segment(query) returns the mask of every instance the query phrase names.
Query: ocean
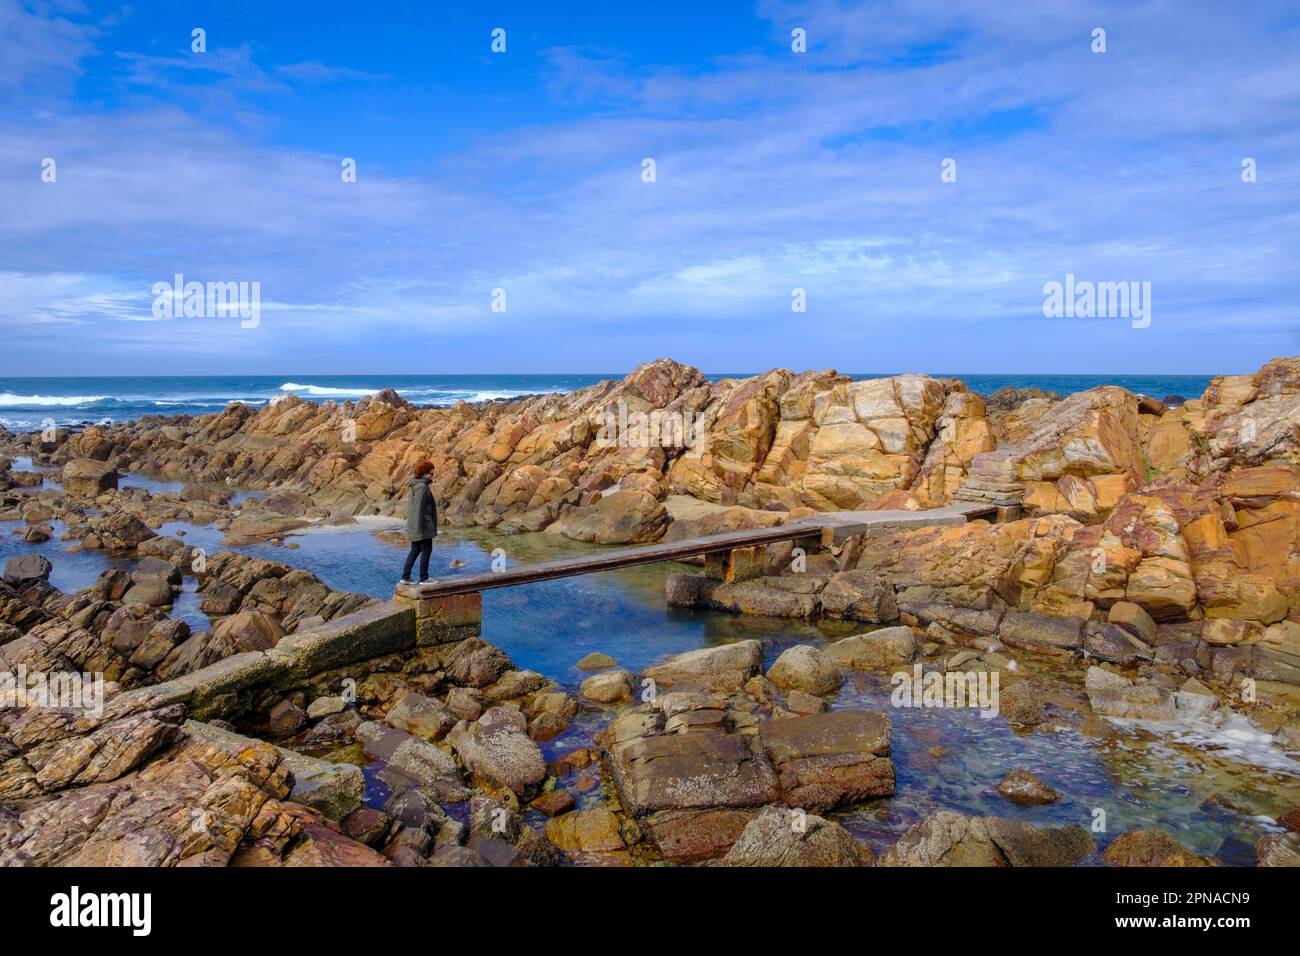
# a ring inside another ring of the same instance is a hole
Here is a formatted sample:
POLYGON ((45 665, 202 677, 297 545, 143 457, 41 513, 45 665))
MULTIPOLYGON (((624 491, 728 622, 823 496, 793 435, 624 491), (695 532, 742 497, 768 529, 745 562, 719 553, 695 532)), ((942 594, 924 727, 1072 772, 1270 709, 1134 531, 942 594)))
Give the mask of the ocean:
MULTIPOLYGON (((409 401, 420 406, 449 406, 461 400, 470 402, 576 390, 602 380, 623 378, 621 373, 608 374, 261 376, 121 377, 0 377, 0 425, 18 432, 50 426, 78 425, 129 420, 145 415, 195 415, 216 412, 235 400, 257 407, 290 392, 308 400, 355 400, 384 388, 393 388, 409 401)), ((962 378, 973 391, 988 395, 1006 385, 1041 388, 1064 395, 1106 384, 1115 385, 1158 398, 1174 395, 1198 398, 1209 384, 1211 376, 1057 375, 963 375, 959 373, 932 373, 944 377, 962 378)), ((853 374, 854 379, 877 378, 896 372, 853 374)), ((742 376, 753 373, 710 374, 711 379, 742 376)))

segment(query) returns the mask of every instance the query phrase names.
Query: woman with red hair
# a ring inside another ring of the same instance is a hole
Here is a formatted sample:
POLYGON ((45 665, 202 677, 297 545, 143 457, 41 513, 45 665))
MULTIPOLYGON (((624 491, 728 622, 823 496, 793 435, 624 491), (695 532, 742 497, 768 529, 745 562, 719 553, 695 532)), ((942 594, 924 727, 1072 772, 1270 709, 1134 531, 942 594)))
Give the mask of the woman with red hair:
POLYGON ((411 543, 402 574, 401 583, 412 584, 411 575, 416 557, 420 558, 420 571, 419 582, 427 580, 433 540, 437 533, 437 518, 436 507, 430 487, 430 476, 435 466, 425 459, 416 464, 413 475, 408 484, 409 492, 407 518, 407 528, 411 543))

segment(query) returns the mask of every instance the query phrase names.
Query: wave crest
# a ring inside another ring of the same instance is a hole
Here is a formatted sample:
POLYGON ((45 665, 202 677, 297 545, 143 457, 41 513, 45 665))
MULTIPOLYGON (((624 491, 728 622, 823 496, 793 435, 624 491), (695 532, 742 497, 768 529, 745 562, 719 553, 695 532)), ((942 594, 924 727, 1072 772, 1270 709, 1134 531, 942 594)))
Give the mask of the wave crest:
POLYGON ((0 407, 47 406, 69 406, 86 405, 108 400, 107 396, 61 396, 19 395, 6 392, 0 394, 0 407))

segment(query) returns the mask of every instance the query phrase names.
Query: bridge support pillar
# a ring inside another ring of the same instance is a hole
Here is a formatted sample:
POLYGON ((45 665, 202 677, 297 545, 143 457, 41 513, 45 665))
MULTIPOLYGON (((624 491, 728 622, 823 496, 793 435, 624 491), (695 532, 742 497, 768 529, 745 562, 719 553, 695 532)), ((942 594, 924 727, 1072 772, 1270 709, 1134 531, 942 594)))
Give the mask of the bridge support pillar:
POLYGON ((764 572, 766 552, 766 545, 756 545, 750 547, 736 548, 728 551, 708 553, 705 557, 705 575, 728 584, 760 577, 764 572))
POLYGON ((472 592, 442 596, 427 596, 420 593, 418 585, 399 585, 394 594, 394 601, 416 608, 416 646, 431 646, 480 636, 482 617, 482 592, 472 592))

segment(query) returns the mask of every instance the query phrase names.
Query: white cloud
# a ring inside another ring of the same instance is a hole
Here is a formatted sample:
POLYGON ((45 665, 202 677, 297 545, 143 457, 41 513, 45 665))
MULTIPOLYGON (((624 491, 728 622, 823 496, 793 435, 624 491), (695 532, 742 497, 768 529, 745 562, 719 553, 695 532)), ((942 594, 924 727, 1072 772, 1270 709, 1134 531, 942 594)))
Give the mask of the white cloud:
MULTIPOLYGON (((1121 343, 1128 371, 1242 369, 1300 344, 1286 320, 1297 297, 1300 123, 1293 49, 1298 30, 1281 5, 1260 4, 1248 15, 1208 4, 959 6, 932 0, 905 4, 760 4, 772 24, 772 50, 719 58, 697 74, 638 62, 625 51, 550 49, 543 74, 553 97, 585 108, 581 118, 479 136, 420 175, 386 175, 383 158, 362 159, 358 183, 341 183, 338 157, 273 145, 201 115, 161 106, 23 117, 0 125, 0 251, 0 328, 56 358, 59 344, 34 324, 79 323, 86 349, 141 351, 147 329, 124 329, 147 310, 149 284, 179 271, 197 280, 261 281, 266 315, 255 341, 269 361, 300 353, 322 361, 402 361, 394 342, 457 343, 461 363, 512 350, 523 366, 626 368, 652 354, 692 352, 708 368, 787 364, 790 348, 817 364, 864 368, 876 361, 924 359, 936 368, 1107 368, 1121 343), (1041 285, 1070 271, 1094 278, 1153 282, 1156 322, 1143 338, 1096 326, 1043 323, 1041 285), (789 342, 789 289, 807 287, 810 306, 798 344, 789 342), (783 40, 793 22, 809 29, 810 53, 794 58, 783 40), (1101 57, 1087 51, 1088 30, 1104 20, 1111 50, 1101 57), (1241 156, 1258 156, 1262 181, 1246 186, 1238 177, 1241 156), (509 312, 493 315, 486 306, 493 287, 508 289, 509 312), (59 159, 58 183, 39 181, 41 156, 59 159), (940 183, 939 160, 957 158, 958 183, 940 183), (658 183, 640 182, 642 157, 657 158, 658 183)), ((239 47, 206 60, 199 75, 192 59, 125 54, 132 83, 163 89, 212 77, 232 103, 295 83, 379 82, 384 78, 310 61, 278 66, 239 47)), ((206 355, 211 362, 247 360, 250 341, 221 326, 172 323, 156 354, 206 355)), ((42 63, 74 64, 89 41, 54 20, 41 32, 25 19, 22 34, 38 52, 10 70, 28 83, 42 63)))

